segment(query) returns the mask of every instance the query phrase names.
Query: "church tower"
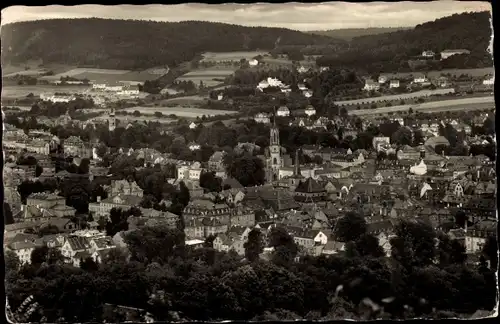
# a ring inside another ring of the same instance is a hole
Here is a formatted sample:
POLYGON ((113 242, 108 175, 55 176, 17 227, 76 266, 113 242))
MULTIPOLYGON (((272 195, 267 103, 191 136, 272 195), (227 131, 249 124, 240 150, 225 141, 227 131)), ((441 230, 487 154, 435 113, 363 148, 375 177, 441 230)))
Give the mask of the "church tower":
POLYGON ((279 131, 274 120, 271 128, 270 129, 270 135, 269 156, 267 168, 267 181, 270 182, 278 180, 279 176, 279 170, 282 166, 281 149, 279 138, 279 131))
POLYGON ((109 123, 109 131, 114 131, 114 130, 116 127, 116 122, 115 113, 113 108, 111 108, 109 115, 108 121, 109 123))

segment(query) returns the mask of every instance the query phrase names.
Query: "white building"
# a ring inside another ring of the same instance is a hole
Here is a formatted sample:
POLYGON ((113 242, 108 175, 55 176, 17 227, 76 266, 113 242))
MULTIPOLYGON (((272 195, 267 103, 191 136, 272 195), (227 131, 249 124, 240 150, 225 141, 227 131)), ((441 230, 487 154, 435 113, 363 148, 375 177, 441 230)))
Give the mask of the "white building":
POLYGON ((190 129, 195 129, 197 126, 193 121, 189 126, 190 129))
POLYGON ((249 65, 253 67, 253 66, 257 66, 259 63, 259 61, 255 59, 253 59, 249 61, 249 65))
POLYGON ((482 81, 483 85, 494 85, 494 76, 492 76, 489 78, 482 81))
POLYGON ((421 56, 424 57, 434 57, 435 53, 433 51, 427 50, 428 51, 423 51, 421 56))
POLYGON ((415 75, 413 82, 416 83, 424 83, 428 81, 428 79, 424 76, 426 75, 417 75, 416 77, 415 75))
POLYGON ((68 102, 76 100, 76 97, 71 95, 66 95, 48 94, 41 94, 39 98, 45 101, 50 101, 55 103, 60 102, 68 102))
POLYGON ((19 259, 21 264, 27 264, 31 263, 31 255, 36 246, 35 245, 34 243, 27 241, 22 241, 20 242, 15 242, 11 244, 6 247, 6 250, 9 251, 9 250, 15 253, 19 259))
POLYGON ((363 89, 364 90, 368 91, 375 90, 375 91, 380 89, 380 85, 372 80, 366 80, 365 83, 365 85, 363 89))
POLYGON ((380 77, 379 75, 378 82, 380 84, 385 84, 387 82, 388 78, 385 76, 381 75, 380 77))
POLYGON ((270 87, 284 87, 284 84, 280 80, 276 78, 268 77, 267 80, 264 80, 259 83, 258 88, 264 89, 270 87))
POLYGON ((110 84, 106 84, 104 91, 117 92, 122 92, 124 88, 124 85, 119 83, 112 83, 110 84))
POLYGON ((105 90, 106 88, 106 83, 94 83, 92 86, 93 89, 105 90))
POLYGON ((417 165, 410 167, 410 173, 417 175, 423 175, 427 173, 427 167, 423 160, 421 160, 421 162, 417 165))
POLYGON ((191 164, 187 163, 183 164, 177 166, 177 179, 180 180, 186 180, 199 181, 201 174, 204 170, 199 162, 195 162, 191 164))
POLYGON ((308 98, 312 97, 313 93, 312 91, 306 90, 307 91, 303 91, 303 95, 307 98, 308 98))
POLYGON ((308 106, 305 110, 305 114, 308 116, 312 116, 316 114, 316 111, 314 107, 312 106, 308 106))
POLYGON ((398 80, 391 80, 390 83, 390 88, 399 88, 400 86, 400 81, 398 80))
POLYGON ((125 87, 118 93, 119 95, 132 96, 138 96, 139 94, 139 87, 136 85, 131 85, 126 87, 125 87))
POLYGON ((194 142, 193 142, 188 145, 190 146, 188 146, 191 151, 200 150, 201 147, 200 144, 198 144, 194 142))
POLYGON ((288 107, 284 106, 281 106, 277 111, 277 116, 284 117, 288 117, 290 115, 290 111, 288 107))
POLYGON ((461 54, 470 54, 470 51, 465 49, 456 49, 454 50, 445 50, 441 52, 441 60, 447 59, 448 58, 454 55, 461 54))
POLYGON ((301 83, 299 84, 298 85, 298 89, 301 91, 305 91, 309 89, 304 85, 306 84, 301 83))
POLYGON ((255 115, 254 120, 259 123, 266 123, 264 124, 270 123, 270 118, 268 114, 264 113, 259 113, 255 115))
POLYGON ((297 71, 300 73, 304 73, 308 71, 309 71, 309 69, 302 66, 300 66, 297 71))

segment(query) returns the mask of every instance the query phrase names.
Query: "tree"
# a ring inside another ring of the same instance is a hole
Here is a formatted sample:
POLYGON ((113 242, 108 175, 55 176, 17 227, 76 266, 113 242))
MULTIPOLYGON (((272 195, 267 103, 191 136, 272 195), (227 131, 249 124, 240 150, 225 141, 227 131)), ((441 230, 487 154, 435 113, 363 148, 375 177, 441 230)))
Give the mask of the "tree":
POLYGON ((5 269, 8 271, 17 271, 21 265, 20 259, 19 258, 15 252, 8 250, 5 253, 4 262, 5 260, 5 269))
POLYGON ((362 234, 354 243, 354 247, 358 255, 364 257, 368 256, 375 257, 381 257, 385 255, 385 254, 382 248, 379 244, 378 238, 370 234, 362 234))
POLYGON ((490 269, 497 269, 498 261, 498 244, 496 236, 489 236, 486 241, 484 246, 483 247, 482 254, 485 255, 486 259, 490 261, 490 269))
POLYGON ((85 271, 90 272, 94 272, 98 270, 98 264, 91 258, 93 257, 88 257, 83 260, 81 260, 80 264, 80 268, 85 271))
POLYGON ((163 116, 163 114, 162 113, 157 111, 157 112, 154 113, 154 116, 157 118, 162 118, 163 116))
POLYGON ((15 223, 14 217, 13 216, 12 211, 9 204, 8 203, 4 201, 3 205, 4 219, 4 223, 5 225, 9 225, 15 223))
POLYGON ((128 224, 127 220, 129 215, 118 208, 112 208, 110 212, 110 221, 107 221, 105 226, 106 228, 106 235, 111 237, 115 235, 117 233, 121 231, 125 231, 128 230, 128 224))
POLYGON ((251 262, 252 262, 258 259, 260 254, 262 253, 264 247, 262 234, 259 229, 253 228, 249 233, 247 242, 244 243, 245 253, 245 257, 251 262))
POLYGON ((405 127, 400 127, 391 137, 391 143, 394 143, 402 146, 403 145, 411 145, 412 143, 412 131, 409 129, 405 127))
POLYGON ((436 234, 431 226, 425 223, 416 221, 405 221, 400 222, 395 229, 396 236, 391 239, 391 256, 406 268, 414 266, 425 266, 432 263, 436 255, 436 251, 435 242, 436 234))
POLYGON ((215 176, 215 172, 207 171, 202 171, 200 175, 200 177, 199 182, 201 187, 205 189, 209 192, 219 192, 222 190, 221 185, 223 180, 215 176))
POLYGON ((64 261, 64 257, 59 249, 54 248, 50 248, 46 246, 40 247, 35 247, 31 254, 31 264, 39 266, 43 263, 54 264, 64 261))
POLYGON ((234 178, 245 187, 251 186, 255 186, 264 184, 265 180, 265 175, 264 166, 262 160, 255 156, 244 156, 235 158, 228 168, 228 172, 230 176, 234 178))
POLYGON ((140 111, 136 110, 133 112, 133 116, 136 117, 140 117, 141 115, 140 111))
POLYGON ((340 218, 335 226, 335 231, 336 239, 342 242, 356 241, 363 235, 366 233, 367 226, 364 217, 361 216, 355 213, 347 213, 344 217, 340 218))
POLYGON ((274 248, 272 259, 273 263, 282 266, 287 266, 291 264, 295 258, 298 252, 298 247, 293 238, 288 233, 284 228, 280 227, 273 227, 269 234, 269 246, 274 248))

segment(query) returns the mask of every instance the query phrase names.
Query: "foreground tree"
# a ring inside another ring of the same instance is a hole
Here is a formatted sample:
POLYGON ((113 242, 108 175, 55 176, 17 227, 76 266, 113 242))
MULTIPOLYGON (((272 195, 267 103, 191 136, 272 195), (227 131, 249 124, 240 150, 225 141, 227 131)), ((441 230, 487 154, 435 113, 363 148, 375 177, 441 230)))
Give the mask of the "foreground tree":
POLYGON ((262 234, 259 229, 253 228, 249 233, 247 242, 244 243, 245 253, 245 257, 251 262, 252 262, 258 259, 260 254, 262 253, 264 247, 262 234))

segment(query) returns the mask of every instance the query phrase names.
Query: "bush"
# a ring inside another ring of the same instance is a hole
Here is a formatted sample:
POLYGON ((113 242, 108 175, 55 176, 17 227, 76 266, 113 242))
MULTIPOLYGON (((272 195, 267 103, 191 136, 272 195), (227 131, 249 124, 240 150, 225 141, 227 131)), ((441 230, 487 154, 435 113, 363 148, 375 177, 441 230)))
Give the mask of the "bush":
POLYGON ((133 116, 136 117, 140 117, 141 115, 140 111, 136 110, 133 112, 133 116))

